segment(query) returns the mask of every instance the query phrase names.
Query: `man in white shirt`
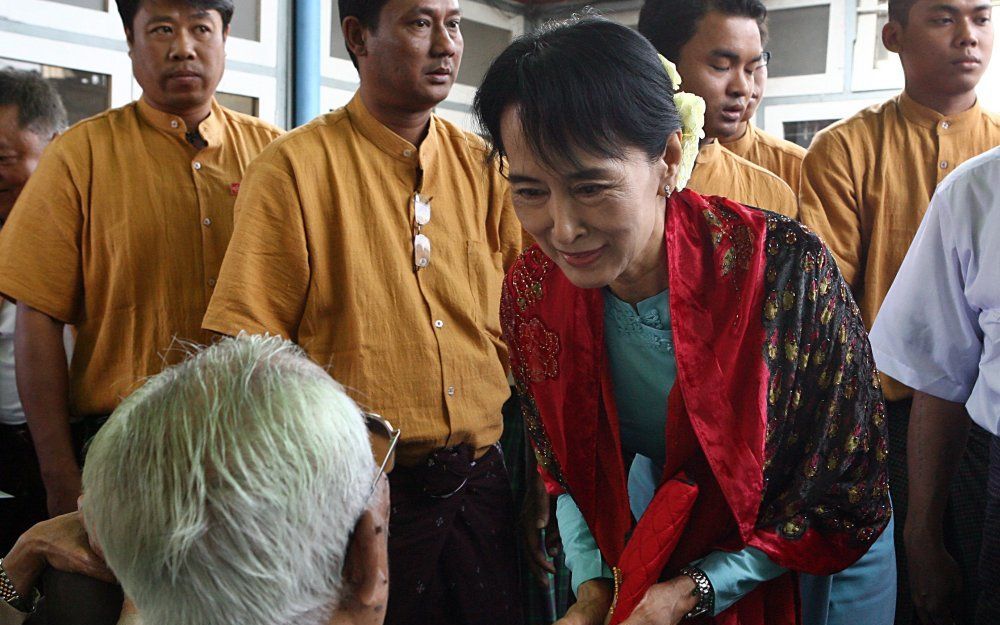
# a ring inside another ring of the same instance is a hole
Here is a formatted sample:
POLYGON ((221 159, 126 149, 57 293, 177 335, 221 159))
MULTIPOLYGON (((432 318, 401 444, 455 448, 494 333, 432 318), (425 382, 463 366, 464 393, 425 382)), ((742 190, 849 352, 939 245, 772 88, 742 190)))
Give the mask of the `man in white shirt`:
POLYGON ((954 623, 955 598, 961 585, 979 583, 982 591, 976 609, 976 625, 1000 624, 1000 595, 996 592, 1000 571, 1000 345, 1000 194, 996 194, 996 183, 1000 178, 1000 148, 996 148, 961 165, 940 184, 874 325, 870 338, 879 370, 915 390, 908 435, 909 508, 905 526, 905 541, 913 596, 920 619, 926 623, 954 623), (950 483, 955 474, 972 421, 992 433, 989 480, 978 580, 962 580, 957 564, 945 545, 943 521, 950 483))
MULTIPOLYGON (((15 305, 0 298, 0 553, 4 553, 13 545, 19 534, 35 523, 47 517, 45 493, 39 473, 38 465, 15 382, 14 355, 15 305)), ((0 226, 5 221, 25 183, 34 171, 43 150, 67 122, 66 111, 53 85, 34 72, 3 69, 0 73, 0 226)))

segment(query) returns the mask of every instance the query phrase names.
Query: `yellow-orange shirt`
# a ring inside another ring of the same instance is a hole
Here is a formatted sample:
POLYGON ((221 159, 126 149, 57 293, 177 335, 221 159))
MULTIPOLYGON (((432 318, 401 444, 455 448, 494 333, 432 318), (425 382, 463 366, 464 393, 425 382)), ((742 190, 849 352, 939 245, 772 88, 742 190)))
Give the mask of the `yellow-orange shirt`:
POLYGON ((703 195, 713 195, 722 196, 742 204, 773 211, 793 218, 797 218, 797 199, 790 187, 775 174, 742 158, 722 147, 718 141, 714 141, 701 147, 692 176, 687 185, 691 189, 703 195))
POLYGON ((270 332, 292 339, 336 378, 361 405, 381 414, 402 430, 400 463, 414 464, 436 448, 464 443, 480 449, 497 442, 502 429, 501 406, 510 395, 505 370, 508 351, 500 339, 499 304, 504 268, 514 261, 521 245, 520 227, 512 209, 505 180, 484 162, 485 148, 482 140, 433 115, 428 132, 419 149, 375 120, 357 94, 347 106, 320 117, 275 142, 251 166, 236 206, 236 229, 203 327, 225 334, 270 332), (431 219, 422 231, 432 241, 429 267, 414 270, 414 194, 418 187, 422 196, 431 198, 431 219))
POLYGON ((197 128, 208 147, 198 150, 187 141, 184 120, 156 110, 141 100, 78 123, 57 139, 47 149, 20 196, 0 236, 0 292, 76 328, 76 345, 70 368, 70 409, 76 415, 108 414, 141 381, 184 356, 184 347, 171 346, 174 338, 205 343, 212 335, 201 330, 201 324, 232 230, 234 201, 247 164, 281 131, 257 119, 230 111, 214 103, 211 114, 197 128))
POLYGON ((743 158, 777 175, 797 194, 799 193, 801 165, 807 150, 794 143, 777 137, 755 127, 751 124, 747 124, 747 129, 741 138, 727 143, 723 143, 723 147, 743 158))
MULTIPOLYGON (((818 233, 830 247, 859 304, 864 321, 870 329, 924 215, 936 185, 961 162, 1000 144, 1000 116, 982 110, 978 105, 958 115, 945 116, 919 104, 904 93, 886 102, 866 109, 819 132, 814 139, 803 164, 800 198, 802 221, 818 233)), ((912 391, 883 375, 886 399, 897 400, 910 396, 912 391)))

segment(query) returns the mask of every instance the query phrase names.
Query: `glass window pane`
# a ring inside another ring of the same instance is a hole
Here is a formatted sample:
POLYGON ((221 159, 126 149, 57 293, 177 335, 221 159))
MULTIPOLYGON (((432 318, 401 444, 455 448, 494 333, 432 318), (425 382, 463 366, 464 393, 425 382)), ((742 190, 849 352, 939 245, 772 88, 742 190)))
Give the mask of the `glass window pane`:
POLYGON ((490 64, 510 43, 512 33, 507 30, 469 20, 465 20, 460 24, 464 42, 464 50, 457 82, 467 85, 478 87, 490 64))
POLYGON ((837 121, 836 119, 826 119, 822 120, 817 120, 786 122, 783 123, 784 138, 808 149, 815 134, 824 128, 837 121))
POLYGON ((10 59, 0 58, 0 67, 12 67, 19 70, 37 71, 45 78, 53 82, 62 99, 68 115, 68 122, 72 124, 106 110, 110 105, 111 79, 110 75, 10 59))
POLYGON ((223 106, 229 109, 252 116, 259 116, 259 102, 258 98, 242 95, 226 93, 216 91, 216 100, 223 106))
POLYGON ((107 11, 107 4, 108 0, 52 0, 59 3, 102 11, 107 11))
POLYGON ((255 41, 260 41, 260 0, 234 0, 234 13, 232 22, 230 28, 230 35, 234 37, 255 41))
POLYGON ((875 46, 875 57, 873 67, 877 67, 891 59, 893 54, 886 49, 882 41, 882 32, 883 28, 888 22, 888 17, 887 12, 880 11, 877 20, 875 32, 876 43, 875 46))
POLYGON ((830 9, 829 5, 769 11, 768 16, 770 39, 767 47, 773 53, 768 68, 769 77, 781 77, 820 74, 826 73, 830 9))

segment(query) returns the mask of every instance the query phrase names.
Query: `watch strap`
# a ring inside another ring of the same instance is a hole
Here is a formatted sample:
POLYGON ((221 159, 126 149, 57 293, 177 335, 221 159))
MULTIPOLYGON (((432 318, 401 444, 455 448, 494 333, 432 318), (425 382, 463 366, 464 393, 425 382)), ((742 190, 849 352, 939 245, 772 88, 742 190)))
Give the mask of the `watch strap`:
POLYGON ((699 598, 697 605, 691 611, 686 614, 684 618, 688 619, 706 615, 711 615, 714 613, 715 595, 714 589, 707 575, 700 568, 689 566, 681 570, 680 574, 687 576, 694 582, 699 598))
POLYGON ((38 602, 40 595, 36 588, 32 593, 30 597, 23 597, 17 590, 3 566, 3 560, 0 558, 0 600, 1 600, 20 612, 25 613, 29 613, 33 612, 38 602))

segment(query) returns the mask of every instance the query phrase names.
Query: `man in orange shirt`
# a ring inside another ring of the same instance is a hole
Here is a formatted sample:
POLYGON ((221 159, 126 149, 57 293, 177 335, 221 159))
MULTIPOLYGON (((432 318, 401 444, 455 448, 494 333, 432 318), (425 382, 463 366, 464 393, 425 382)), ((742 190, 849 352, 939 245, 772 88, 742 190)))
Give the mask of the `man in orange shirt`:
POLYGON ((680 88, 705 100, 705 137, 688 187, 704 195, 721 195, 741 203, 778 212, 793 218, 798 214, 796 194, 778 176, 724 149, 720 142, 738 138, 743 131, 743 119, 754 88, 754 74, 767 63, 761 39, 767 12, 761 0, 742 0, 735 2, 704 0, 648 0, 640 11, 638 29, 664 57, 674 62, 683 81, 680 88))
MULTIPOLYGON (((906 80, 902 94, 818 132, 803 162, 800 194, 801 220, 821 235, 832 251, 870 330, 939 182, 964 161, 1000 144, 1000 117, 980 109, 975 89, 989 62, 994 38, 989 0, 889 0, 889 20, 881 34, 886 48, 899 54, 906 80)), ((950 489, 945 518, 929 519, 930 509, 908 508, 908 497, 925 501, 927 485, 918 470, 915 481, 907 483, 907 455, 917 464, 936 453, 943 441, 922 435, 928 428, 908 429, 912 390, 883 374, 890 439, 889 471, 895 515, 899 589, 896 624, 912 623, 914 600, 919 604, 938 603, 960 585, 963 589, 953 613, 961 623, 972 623, 978 591, 976 571, 984 513, 988 456, 988 434, 974 425, 962 459, 950 489)))
POLYGON ((232 0, 118 0, 136 79, 144 90, 141 100, 81 122, 53 141, 22 192, 0 236, 0 293, 18 304, 15 352, 18 386, 45 483, 50 515, 74 511, 80 491, 81 447, 122 399, 141 381, 184 355, 184 349, 171 348, 175 340, 206 342, 212 336, 199 328, 232 230, 232 208, 245 165, 281 132, 267 123, 223 109, 213 98, 224 68, 226 36, 233 11, 232 0), (78 338, 68 371, 62 333, 65 323, 74 326, 78 338))
POLYGON ((511 207, 507 185, 497 170, 486 166, 483 140, 432 114, 433 108, 447 97, 459 70, 463 47, 458 0, 342 0, 339 6, 344 39, 360 73, 360 88, 347 106, 321 116, 272 144, 250 167, 237 204, 237 224, 203 327, 227 335, 270 332, 293 340, 347 388, 359 404, 389 420, 401 430, 397 465, 390 477, 392 505, 389 539, 391 585, 387 624, 434 623, 518 625, 522 619, 516 565, 512 496, 497 442, 502 429, 501 410, 510 393, 506 377, 507 348, 500 339, 499 299, 504 270, 521 250, 521 229, 511 207))

